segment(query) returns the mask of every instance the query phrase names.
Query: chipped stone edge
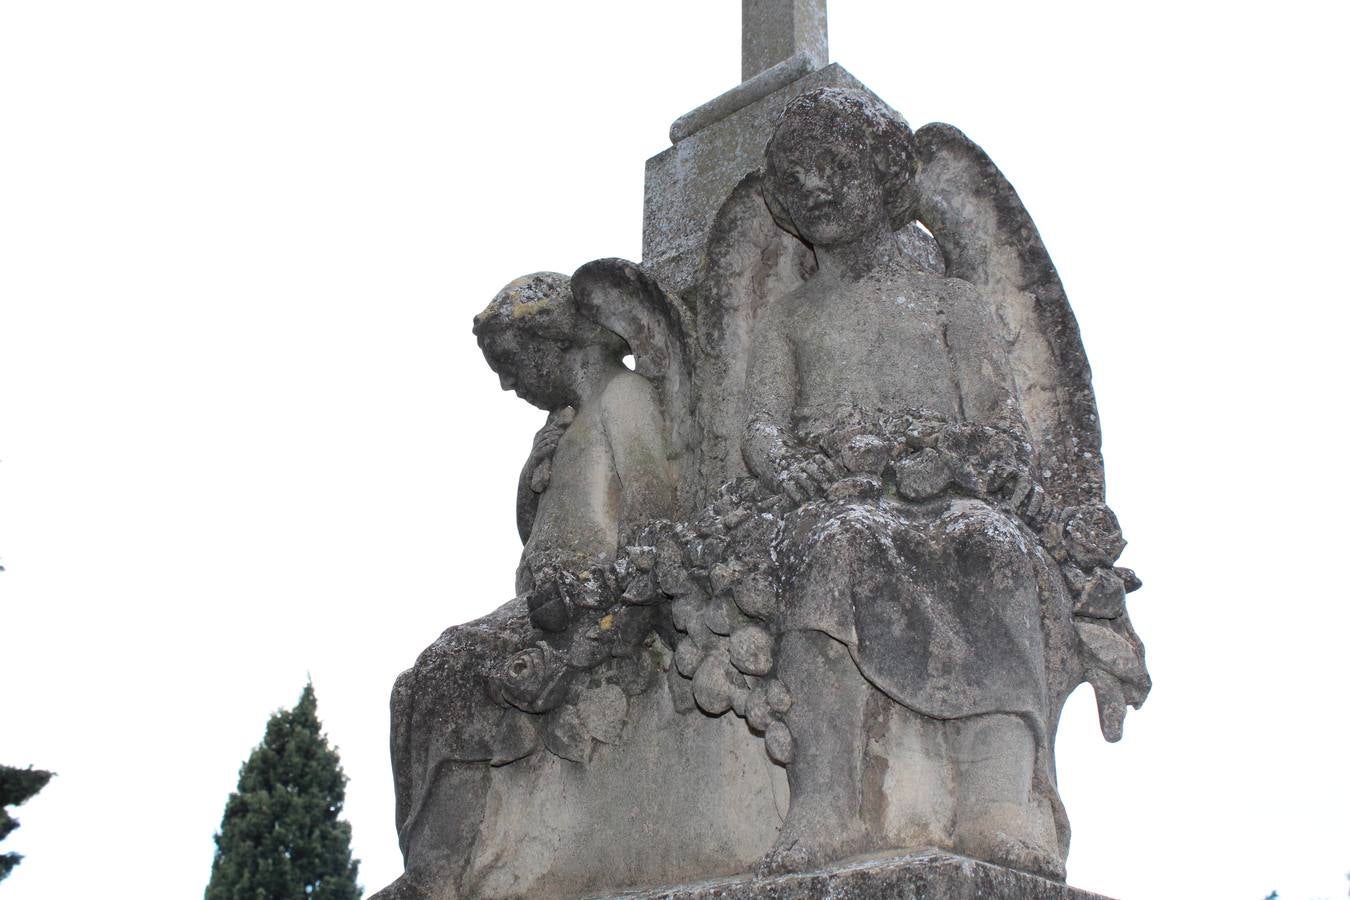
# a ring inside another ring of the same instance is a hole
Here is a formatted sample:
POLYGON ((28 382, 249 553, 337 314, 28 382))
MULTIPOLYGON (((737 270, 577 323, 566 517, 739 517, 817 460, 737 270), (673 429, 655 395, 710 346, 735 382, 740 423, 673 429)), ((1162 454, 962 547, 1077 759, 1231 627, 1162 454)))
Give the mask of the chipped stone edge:
POLYGON ((1106 896, 1034 875, 929 848, 900 853, 889 852, 856 857, 819 870, 765 877, 745 875, 709 879, 682 885, 647 888, 593 896, 586 900, 762 900, 766 898, 848 897, 853 898, 908 896, 894 893, 897 888, 914 887, 922 889, 914 897, 950 898, 956 900, 983 898, 1039 898, 1043 900, 1111 900, 1106 896))
POLYGON ((671 143, 675 144, 704 128, 775 92, 821 67, 813 56, 804 52, 799 52, 761 72, 737 86, 678 118, 671 126, 669 134, 671 143))

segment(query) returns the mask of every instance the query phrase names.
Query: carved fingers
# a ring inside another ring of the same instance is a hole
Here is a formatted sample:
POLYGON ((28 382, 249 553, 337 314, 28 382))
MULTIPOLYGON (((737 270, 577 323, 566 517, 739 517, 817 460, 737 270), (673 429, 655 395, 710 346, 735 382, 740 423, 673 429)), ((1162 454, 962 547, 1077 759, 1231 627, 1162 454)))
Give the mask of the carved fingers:
POLYGON ((815 453, 783 466, 778 477, 779 486, 795 503, 803 503, 826 495, 832 485, 844 475, 838 465, 823 454, 815 453))
POLYGON ((535 493, 543 493, 547 488, 551 480, 552 470, 552 460, 562 436, 575 417, 575 411, 570 405, 549 414, 546 424, 536 434, 528 461, 529 481, 530 489, 535 493))

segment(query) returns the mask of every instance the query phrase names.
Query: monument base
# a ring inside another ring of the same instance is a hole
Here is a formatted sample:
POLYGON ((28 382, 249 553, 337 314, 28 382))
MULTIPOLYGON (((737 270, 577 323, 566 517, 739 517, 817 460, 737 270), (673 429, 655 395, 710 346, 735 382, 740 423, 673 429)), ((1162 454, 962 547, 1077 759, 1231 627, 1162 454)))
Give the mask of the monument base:
POLYGON ((1107 900, 1103 896, 1040 877, 940 851, 922 850, 900 855, 874 855, 846 861, 821 870, 768 877, 740 876, 652 890, 623 893, 611 896, 641 900, 803 900, 826 897, 842 900, 1004 900, 1107 900))

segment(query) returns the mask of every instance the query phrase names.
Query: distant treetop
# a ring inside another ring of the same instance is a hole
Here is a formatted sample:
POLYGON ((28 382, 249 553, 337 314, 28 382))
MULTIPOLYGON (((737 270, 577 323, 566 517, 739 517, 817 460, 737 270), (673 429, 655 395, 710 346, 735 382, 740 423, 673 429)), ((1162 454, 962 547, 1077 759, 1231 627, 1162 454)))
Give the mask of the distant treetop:
POLYGON ((345 778, 337 754, 322 733, 312 684, 307 683, 294 710, 275 712, 267 723, 264 738, 241 768, 237 790, 228 798, 220 829, 215 838, 217 848, 204 898, 211 900, 359 900, 362 891, 357 882, 358 862, 350 857, 350 824, 339 820, 345 797, 345 778))

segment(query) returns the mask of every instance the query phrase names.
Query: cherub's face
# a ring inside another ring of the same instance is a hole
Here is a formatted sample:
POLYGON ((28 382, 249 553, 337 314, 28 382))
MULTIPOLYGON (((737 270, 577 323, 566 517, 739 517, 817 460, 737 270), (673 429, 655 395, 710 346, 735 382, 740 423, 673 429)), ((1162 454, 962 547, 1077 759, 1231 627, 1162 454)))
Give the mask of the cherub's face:
POLYGON ((483 336, 480 341, 484 355, 490 367, 498 374, 502 389, 514 391, 518 396, 541 409, 554 410, 575 402, 567 385, 565 347, 561 342, 542 338, 520 329, 493 332, 483 336))
POLYGON ((866 152, 843 140, 822 140, 819 133, 788 124, 779 129, 768 149, 773 177, 770 188, 782 204, 803 239, 813 244, 827 246, 845 243, 872 231, 884 215, 882 190, 874 167, 866 152))

